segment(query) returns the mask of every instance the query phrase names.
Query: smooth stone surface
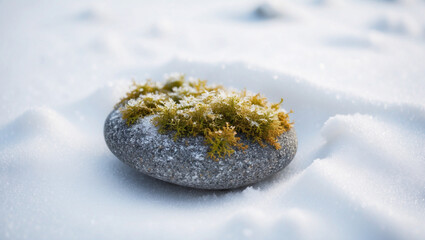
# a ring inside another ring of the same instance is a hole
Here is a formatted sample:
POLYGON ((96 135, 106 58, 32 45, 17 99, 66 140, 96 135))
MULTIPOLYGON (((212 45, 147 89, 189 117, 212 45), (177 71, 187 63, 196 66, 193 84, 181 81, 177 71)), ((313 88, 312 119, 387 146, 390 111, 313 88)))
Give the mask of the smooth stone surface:
POLYGON ((238 150, 229 157, 215 161, 207 157, 208 146, 204 144, 203 136, 180 138, 174 142, 172 133, 166 134, 159 134, 156 127, 151 122, 152 116, 143 118, 137 123, 128 127, 117 109, 110 113, 105 122, 104 129, 105 140, 109 148, 117 158, 145 174, 164 181, 184 186, 203 189, 230 189, 250 185, 266 178, 281 170, 289 164, 296 154, 297 148, 297 138, 294 128, 280 136, 278 140, 282 147, 279 151, 269 145, 263 147, 241 136, 241 141, 249 146, 247 150, 243 151, 238 150))

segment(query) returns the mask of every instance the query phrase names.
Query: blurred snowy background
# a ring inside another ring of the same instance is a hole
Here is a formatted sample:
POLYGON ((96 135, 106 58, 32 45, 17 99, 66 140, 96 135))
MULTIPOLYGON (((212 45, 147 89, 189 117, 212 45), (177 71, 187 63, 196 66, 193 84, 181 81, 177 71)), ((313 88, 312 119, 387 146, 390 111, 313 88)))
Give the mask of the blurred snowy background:
POLYGON ((205 1, 11 1, 0 0, 0 239, 388 239, 425 239, 425 54, 425 0, 309 0, 289 1, 227 0, 205 1), (179 187, 144 176, 117 160, 107 148, 103 139, 103 121, 113 106, 128 88, 131 78, 141 82, 148 78, 160 81, 165 73, 180 72, 227 86, 263 93, 273 101, 284 98, 283 108, 296 111, 292 114, 299 137, 299 150, 293 162, 273 178, 248 188, 231 191, 203 191, 179 187))

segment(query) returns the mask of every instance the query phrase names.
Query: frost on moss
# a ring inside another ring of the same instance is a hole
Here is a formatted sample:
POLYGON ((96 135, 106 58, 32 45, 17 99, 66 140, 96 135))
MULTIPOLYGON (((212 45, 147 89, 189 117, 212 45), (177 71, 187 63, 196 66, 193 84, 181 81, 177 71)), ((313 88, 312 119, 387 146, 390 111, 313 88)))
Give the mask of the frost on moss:
POLYGON ((184 75, 178 74, 170 75, 164 84, 159 83, 149 80, 142 84, 133 83, 132 89, 116 106, 121 112, 123 118, 129 126, 136 123, 139 119, 149 115, 154 115, 153 122, 159 129, 160 134, 170 131, 175 131, 174 138, 201 135, 205 137, 205 142, 210 148, 208 155, 215 160, 229 156, 237 149, 243 150, 249 147, 240 142, 238 135, 242 134, 263 146, 267 143, 278 149, 281 147, 277 140, 278 136, 287 131, 292 127, 288 114, 279 108, 283 100, 274 104, 269 103, 265 97, 245 91, 240 92, 227 90, 221 86, 207 86, 206 80, 186 80, 184 75))

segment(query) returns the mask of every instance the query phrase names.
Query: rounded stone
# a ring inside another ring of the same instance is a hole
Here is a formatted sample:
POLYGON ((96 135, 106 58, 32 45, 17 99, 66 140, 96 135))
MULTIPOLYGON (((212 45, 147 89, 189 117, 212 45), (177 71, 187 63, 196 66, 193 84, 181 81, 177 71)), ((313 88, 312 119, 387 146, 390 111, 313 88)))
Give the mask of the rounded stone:
POLYGON ((134 125, 128 126, 123 119, 119 110, 114 110, 107 117, 104 127, 104 137, 109 148, 116 157, 125 163, 150 176, 168 182, 184 186, 203 189, 231 189, 250 185, 260 181, 272 175, 286 167, 293 159, 297 150, 297 138, 294 128, 281 135, 277 140, 283 148, 277 150, 268 144, 264 147, 247 139, 243 136, 239 136, 242 143, 248 145, 248 150, 237 150, 231 155, 217 161, 213 160, 207 156, 208 148, 202 136, 180 138, 176 140, 173 139, 173 133, 163 134, 158 133, 157 129, 151 122, 152 116, 141 119, 134 125))

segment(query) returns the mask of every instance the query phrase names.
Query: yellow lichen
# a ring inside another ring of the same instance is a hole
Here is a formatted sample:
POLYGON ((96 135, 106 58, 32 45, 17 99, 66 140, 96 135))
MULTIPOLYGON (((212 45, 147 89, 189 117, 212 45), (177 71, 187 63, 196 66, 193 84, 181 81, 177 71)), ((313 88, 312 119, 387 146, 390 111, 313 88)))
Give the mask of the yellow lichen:
POLYGON ((280 109, 283 99, 278 103, 272 104, 264 97, 259 94, 254 95, 245 91, 239 92, 226 90, 221 86, 207 86, 206 80, 197 80, 187 81, 184 75, 169 76, 165 84, 155 83, 149 80, 143 84, 133 83, 133 88, 116 106, 122 112, 122 117, 128 125, 136 123, 139 119, 149 115, 155 115, 153 122, 159 129, 160 134, 170 131, 174 131, 174 138, 201 135, 205 137, 205 141, 210 149, 208 153, 209 157, 216 160, 233 154, 236 148, 244 150, 248 147, 241 143, 238 135, 242 134, 263 146, 267 143, 278 149, 281 147, 277 140, 280 135, 290 129, 293 124, 289 119, 289 115, 280 109))
POLYGON ((210 129, 206 129, 205 135, 206 143, 210 145, 210 150, 208 154, 212 159, 217 160, 226 156, 227 155, 229 156, 234 153, 233 146, 243 150, 247 149, 248 146, 243 144, 239 142, 240 138, 235 136, 237 133, 234 126, 230 126, 227 122, 226 125, 220 129, 215 131, 211 131, 210 129))

